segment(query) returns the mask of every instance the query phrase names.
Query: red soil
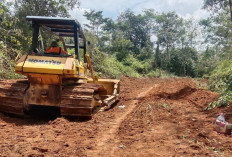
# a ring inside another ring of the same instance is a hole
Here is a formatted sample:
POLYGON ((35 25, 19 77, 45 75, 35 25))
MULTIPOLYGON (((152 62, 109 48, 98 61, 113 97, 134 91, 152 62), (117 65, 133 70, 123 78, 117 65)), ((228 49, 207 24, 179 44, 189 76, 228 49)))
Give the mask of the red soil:
POLYGON ((231 140, 231 135, 226 136, 218 134, 213 130, 213 124, 219 112, 232 113, 232 107, 207 111, 203 109, 219 95, 208 90, 196 88, 194 80, 185 78, 169 79, 145 78, 141 79, 129 78, 123 78, 121 81, 121 94, 120 102, 114 107, 106 111, 96 113, 92 119, 88 121, 80 120, 72 120, 61 117, 57 117, 54 119, 50 117, 32 117, 18 118, 0 114, 0 156, 97 156, 178 156, 228 156, 232 153, 231 140), (119 106, 124 104, 125 108, 119 108, 119 106))

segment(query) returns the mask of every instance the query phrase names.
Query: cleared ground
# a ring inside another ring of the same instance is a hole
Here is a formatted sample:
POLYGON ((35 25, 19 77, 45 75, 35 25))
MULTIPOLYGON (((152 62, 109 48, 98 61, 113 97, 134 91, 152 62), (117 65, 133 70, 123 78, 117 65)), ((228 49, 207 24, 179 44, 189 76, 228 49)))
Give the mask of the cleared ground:
POLYGON ((232 107, 221 109, 217 109, 210 111, 204 111, 205 107, 216 98, 218 94, 204 89, 200 89, 196 87, 198 83, 191 79, 184 78, 168 79, 146 78, 141 79, 129 78, 123 78, 121 82, 121 97, 119 102, 112 108, 106 111, 96 113, 91 120, 75 119, 66 119, 53 114, 53 116, 43 115, 43 109, 38 117, 32 117, 18 118, 0 114, 0 156, 62 156, 150 156, 231 156, 232 150, 231 135, 227 136, 217 134, 213 129, 213 124, 217 116, 220 111, 228 112, 232 112, 232 107))

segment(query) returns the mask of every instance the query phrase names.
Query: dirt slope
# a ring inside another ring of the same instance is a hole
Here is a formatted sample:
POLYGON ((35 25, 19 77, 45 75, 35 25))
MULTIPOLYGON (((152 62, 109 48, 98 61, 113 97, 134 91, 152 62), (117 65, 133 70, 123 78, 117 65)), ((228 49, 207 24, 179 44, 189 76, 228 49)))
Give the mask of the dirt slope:
MULTIPOLYGON (((129 78, 123 78, 121 84, 121 98, 119 103, 115 107, 104 112, 99 112, 94 115, 93 119, 88 121, 82 120, 68 120, 62 117, 52 117, 48 116, 42 117, 32 117, 18 118, 0 114, 0 156, 97 156, 196 156, 229 156, 232 152, 231 140, 232 136, 228 136, 220 135, 213 131, 213 123, 219 111, 218 109, 211 111, 204 111, 205 106, 216 98, 218 94, 204 89, 196 89, 193 79, 167 79, 145 78, 141 79, 129 78), (126 108, 120 108, 123 104, 126 108)), ((225 112, 230 112, 232 107, 221 109, 225 112)))

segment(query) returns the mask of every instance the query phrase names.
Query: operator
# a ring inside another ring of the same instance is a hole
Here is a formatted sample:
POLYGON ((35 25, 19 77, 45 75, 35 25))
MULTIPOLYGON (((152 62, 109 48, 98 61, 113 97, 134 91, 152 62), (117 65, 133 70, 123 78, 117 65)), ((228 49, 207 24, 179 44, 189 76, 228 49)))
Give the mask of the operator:
POLYGON ((68 53, 60 47, 58 47, 58 45, 57 41, 52 41, 51 46, 48 46, 46 50, 46 52, 47 54, 52 53, 54 54, 55 53, 63 55, 64 53, 64 55, 68 55, 68 53))

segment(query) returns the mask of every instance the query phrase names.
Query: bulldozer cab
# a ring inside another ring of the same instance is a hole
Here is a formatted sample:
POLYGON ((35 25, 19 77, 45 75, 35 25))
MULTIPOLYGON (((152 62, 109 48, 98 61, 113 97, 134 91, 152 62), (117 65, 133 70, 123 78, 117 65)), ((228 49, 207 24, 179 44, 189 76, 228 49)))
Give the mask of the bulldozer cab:
POLYGON ((83 33, 83 31, 79 23, 79 22, 74 19, 68 18, 49 17, 37 16, 27 16, 26 19, 31 22, 33 29, 33 35, 31 49, 29 53, 31 54, 34 53, 37 55, 43 56, 62 57, 70 57, 72 56, 79 61, 81 60, 80 55, 80 53, 82 50, 84 57, 86 53, 86 39, 83 33), (70 55, 61 55, 61 53, 58 53, 58 55, 50 54, 46 54, 46 48, 51 45, 49 44, 53 41, 58 39, 63 44, 58 46, 62 48, 70 55))

